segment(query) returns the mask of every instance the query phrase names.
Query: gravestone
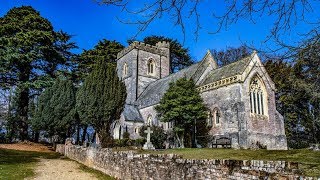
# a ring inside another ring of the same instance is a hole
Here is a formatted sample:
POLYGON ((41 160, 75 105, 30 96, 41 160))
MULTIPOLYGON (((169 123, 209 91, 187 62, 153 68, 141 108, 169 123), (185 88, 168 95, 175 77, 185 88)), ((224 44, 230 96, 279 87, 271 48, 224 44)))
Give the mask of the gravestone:
POLYGON ((153 133, 153 130, 152 132, 149 126, 146 128, 148 129, 143 132, 146 133, 147 133, 147 140, 143 147, 143 149, 150 149, 148 150, 152 149, 156 149, 155 148, 150 140, 151 136, 151 133, 153 133))

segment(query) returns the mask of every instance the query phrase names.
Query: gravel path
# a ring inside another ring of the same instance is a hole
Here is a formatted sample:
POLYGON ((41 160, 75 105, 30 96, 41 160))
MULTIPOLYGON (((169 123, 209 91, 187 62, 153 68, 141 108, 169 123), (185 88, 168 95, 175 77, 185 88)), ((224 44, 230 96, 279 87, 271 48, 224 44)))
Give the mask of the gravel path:
POLYGON ((35 171, 36 175, 34 177, 30 178, 29 179, 29 180, 33 179, 40 180, 92 180, 97 179, 95 176, 89 173, 84 172, 77 168, 81 165, 73 161, 61 159, 40 159, 40 161, 35 169, 35 171))

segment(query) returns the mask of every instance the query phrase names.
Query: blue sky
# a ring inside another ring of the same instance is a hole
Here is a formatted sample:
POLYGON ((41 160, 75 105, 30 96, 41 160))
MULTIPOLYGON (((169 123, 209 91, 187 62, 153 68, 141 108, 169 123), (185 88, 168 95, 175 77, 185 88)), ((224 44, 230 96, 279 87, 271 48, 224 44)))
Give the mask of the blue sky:
MULTIPOLYGON (((0 16, 5 15, 8 10, 14 7, 25 5, 30 5, 40 12, 40 14, 51 22, 56 30, 62 30, 75 36, 72 40, 76 42, 80 49, 75 52, 79 52, 83 49, 91 49, 99 40, 104 38, 118 41, 126 46, 126 41, 134 35, 137 31, 137 27, 133 25, 124 24, 118 21, 117 17, 121 19, 132 19, 136 17, 124 13, 117 7, 101 5, 97 4, 94 0, 0 0, 0 16)), ((196 61, 203 57, 207 49, 215 49, 219 50, 231 46, 236 47, 244 43, 251 44, 258 48, 275 47, 272 42, 263 43, 267 36, 272 25, 272 17, 260 17, 258 21, 254 24, 246 20, 241 20, 231 26, 227 29, 224 29, 216 34, 209 34, 207 33, 214 30, 216 26, 216 22, 210 17, 211 9, 222 10, 219 2, 212 3, 212 1, 204 0, 204 3, 200 5, 201 17, 200 19, 202 27, 197 42, 193 34, 194 26, 192 23, 187 23, 186 32, 186 36, 184 46, 189 48, 192 56, 196 61)), ((168 16, 164 16, 162 19, 158 19, 150 25, 148 29, 137 36, 138 41, 149 35, 161 35, 177 39, 182 43, 183 37, 179 27, 173 25, 168 16)), ((288 41, 295 41, 298 32, 293 33, 288 33, 285 38, 288 41)), ((303 25, 296 26, 297 31, 304 31, 310 27, 303 25)))

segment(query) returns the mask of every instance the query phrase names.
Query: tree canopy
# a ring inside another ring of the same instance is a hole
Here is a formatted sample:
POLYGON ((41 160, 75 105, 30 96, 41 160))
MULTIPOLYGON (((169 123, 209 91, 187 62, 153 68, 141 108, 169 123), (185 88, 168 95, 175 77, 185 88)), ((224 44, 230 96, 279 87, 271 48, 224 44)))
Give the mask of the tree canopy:
POLYGON ((30 6, 23 6, 10 9, 4 17, 0 17, 0 87, 16 87, 15 94, 16 92, 17 113, 16 120, 20 130, 20 137, 22 140, 27 139, 28 129, 28 111, 30 90, 43 88, 52 84, 52 78, 58 69, 59 65, 65 64, 70 55, 69 50, 75 47, 74 44, 69 42, 71 37, 65 33, 61 32, 55 32, 50 22, 46 19, 41 17, 40 13, 35 10, 30 6))
POLYGON ((116 62, 117 56, 117 54, 125 47, 119 43, 119 42, 107 40, 108 39, 104 39, 99 41, 97 45, 95 45, 93 49, 83 51, 78 58, 78 74, 80 79, 84 79, 86 75, 91 72, 94 65, 97 61, 102 60, 112 63, 116 62))
POLYGON ((94 66, 92 71, 85 80, 83 84, 80 88, 77 94, 77 108, 81 119, 86 119, 95 129, 98 134, 102 147, 107 147, 112 145, 112 137, 110 133, 110 126, 115 120, 119 119, 124 107, 124 105, 126 98, 126 89, 125 84, 121 81, 119 79, 116 72, 116 66, 103 60, 99 60, 94 66))
MULTIPOLYGON (((160 101, 159 105, 156 106, 156 110, 162 122, 173 122, 173 130, 175 134, 177 140, 180 147, 184 147, 185 145, 188 147, 195 147, 195 127, 197 123, 203 125, 203 123, 207 118, 207 109, 203 103, 203 100, 200 95, 198 90, 197 90, 194 82, 184 77, 184 78, 179 79, 175 82, 170 83, 169 88, 160 101), (185 143, 184 139, 188 139, 185 143)), ((197 131, 198 135, 202 133, 205 134, 208 132, 204 131, 197 131)))
POLYGON ((35 114, 31 120, 31 124, 34 131, 44 130, 48 133, 50 137, 57 135, 63 139, 72 135, 72 125, 75 124, 75 114, 76 94, 76 90, 71 80, 63 80, 58 78, 55 82, 52 87, 47 88, 39 97, 35 114))
POLYGON ((319 44, 315 46, 314 43, 301 51, 298 52, 293 62, 290 63, 277 60, 268 60, 265 64, 267 71, 275 83, 277 88, 276 95, 276 102, 277 110, 284 116, 286 133, 289 146, 295 148, 300 148, 307 147, 311 142, 316 143, 320 141, 319 136, 320 122, 319 109, 320 104, 319 87, 319 44))

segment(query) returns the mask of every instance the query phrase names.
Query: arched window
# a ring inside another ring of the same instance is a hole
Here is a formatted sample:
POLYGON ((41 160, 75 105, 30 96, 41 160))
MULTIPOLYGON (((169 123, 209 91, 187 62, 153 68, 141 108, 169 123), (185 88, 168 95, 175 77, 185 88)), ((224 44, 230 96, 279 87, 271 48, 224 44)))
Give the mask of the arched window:
POLYGON ((139 135, 140 131, 140 128, 138 127, 135 128, 135 133, 139 135))
POLYGON ((147 125, 151 126, 152 124, 152 116, 150 114, 147 119, 147 125))
POLYGON ((260 79, 257 76, 253 78, 250 84, 250 109, 251 113, 256 114, 262 115, 266 115, 267 107, 266 102, 267 104, 266 97, 267 93, 266 92, 264 85, 260 79))
POLYGON ((208 127, 212 127, 213 123, 213 116, 211 112, 212 111, 208 111, 207 124, 208 127))
POLYGON ((147 66, 148 66, 147 70, 147 74, 150 75, 154 75, 155 73, 155 63, 153 59, 150 59, 148 62, 147 66))
POLYGON ((127 63, 124 63, 123 68, 123 77, 126 77, 128 73, 128 67, 127 63))
POLYGON ((215 125, 219 125, 221 121, 221 120, 220 116, 221 118, 220 112, 218 108, 215 108, 213 112, 213 117, 215 124, 215 125))

